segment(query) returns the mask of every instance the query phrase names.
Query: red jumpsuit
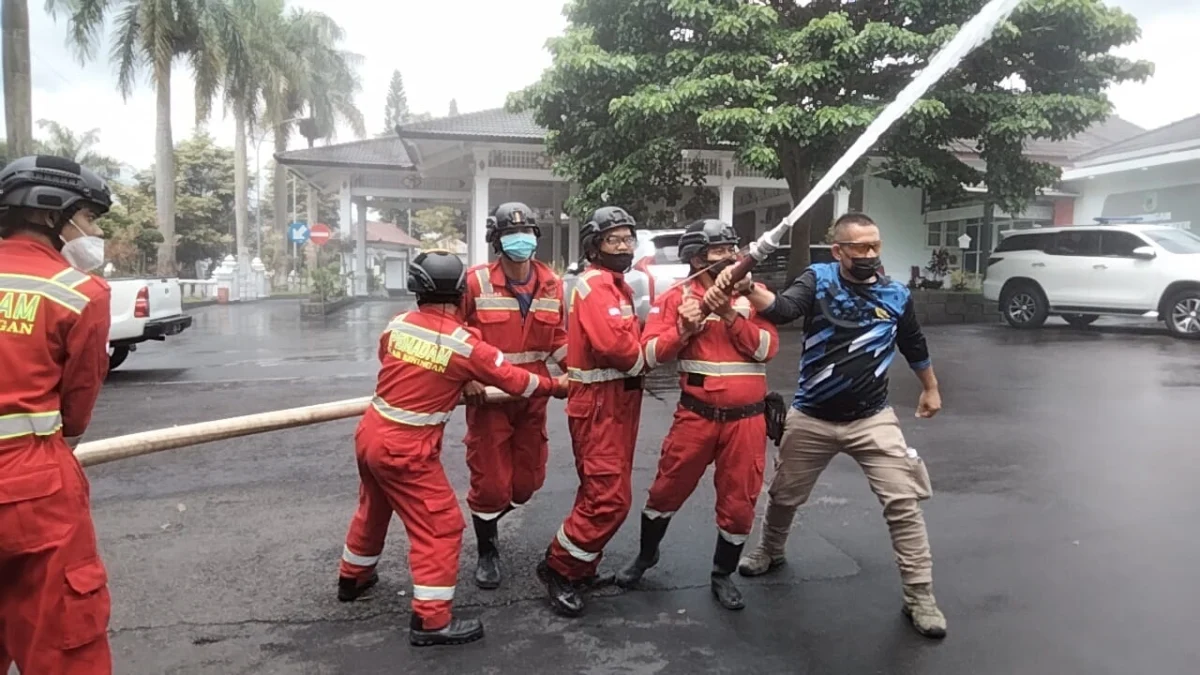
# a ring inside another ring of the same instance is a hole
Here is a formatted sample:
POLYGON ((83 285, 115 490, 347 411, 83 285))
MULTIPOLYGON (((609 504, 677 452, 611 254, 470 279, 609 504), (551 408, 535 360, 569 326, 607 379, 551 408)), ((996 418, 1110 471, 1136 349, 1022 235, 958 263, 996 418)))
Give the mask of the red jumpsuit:
MULTIPOLYGON (((473 514, 484 520, 496 520, 510 507, 524 504, 543 485, 548 455, 548 439, 546 425, 547 399, 543 397, 524 401, 467 407, 466 461, 470 471, 470 489, 466 501, 473 514)), ((529 285, 533 297, 526 316, 522 314, 519 301, 508 285, 500 261, 469 269, 463 303, 464 323, 479 332, 483 340, 501 350, 509 362, 542 377, 550 377, 546 361, 551 358, 560 364, 565 361, 567 336, 564 326, 563 293, 561 282, 550 267, 534 260, 529 285)))
POLYGON ((356 430, 355 445, 360 478, 359 505, 348 530, 339 576, 366 581, 380 558, 393 510, 403 522, 411 544, 410 567, 413 585, 412 608, 426 630, 440 630, 450 622, 464 520, 454 491, 439 462, 445 423, 456 408, 464 385, 473 380, 495 386, 514 396, 549 396, 556 382, 510 365, 496 348, 482 341, 451 313, 427 307, 396 316, 382 335, 379 348, 381 367, 374 399, 356 430))
POLYGON ((682 399, 662 448, 657 474, 650 490, 645 512, 651 518, 671 517, 694 491, 709 464, 715 463, 716 519, 720 535, 731 544, 742 545, 751 531, 757 499, 761 491, 765 464, 766 424, 763 412, 728 421, 712 421, 684 405, 698 402, 701 408, 737 409, 762 404, 767 393, 765 364, 778 353, 778 333, 774 325, 758 317, 745 297, 737 297, 732 304, 739 314, 731 325, 714 315, 708 315, 701 332, 682 345, 678 328, 678 306, 689 296, 702 300, 705 289, 695 280, 660 295, 649 315, 643 340, 647 369, 678 358, 682 399))
POLYGON ((568 324, 568 375, 570 382, 566 409, 580 483, 572 512, 558 530, 549 548, 548 565, 572 582, 595 576, 603 549, 624 522, 631 505, 631 473, 641 411, 643 358, 639 322, 634 312, 632 290, 625 282, 623 276, 593 265, 579 277, 574 289, 568 324))
POLYGON ((110 289, 104 281, 74 269, 51 246, 18 236, 0 242, 0 519, 0 673, 7 673, 13 660, 23 674, 107 674, 113 672, 107 630, 110 613, 110 595, 90 513, 88 481, 65 439, 81 436, 87 427, 108 366, 107 345, 110 322, 110 289))

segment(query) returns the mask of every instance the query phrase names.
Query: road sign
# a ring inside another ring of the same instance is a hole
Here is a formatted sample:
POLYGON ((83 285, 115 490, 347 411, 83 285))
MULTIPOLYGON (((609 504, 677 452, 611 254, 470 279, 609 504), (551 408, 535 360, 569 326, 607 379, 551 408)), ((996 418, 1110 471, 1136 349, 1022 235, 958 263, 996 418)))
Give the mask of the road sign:
POLYGON ((326 224, 318 223, 311 228, 310 237, 312 243, 318 246, 322 246, 327 243, 332 236, 332 233, 330 229, 326 224))
POLYGON ((307 242, 310 238, 310 229, 306 222, 297 221, 290 224, 288 228, 288 241, 299 246, 307 242))

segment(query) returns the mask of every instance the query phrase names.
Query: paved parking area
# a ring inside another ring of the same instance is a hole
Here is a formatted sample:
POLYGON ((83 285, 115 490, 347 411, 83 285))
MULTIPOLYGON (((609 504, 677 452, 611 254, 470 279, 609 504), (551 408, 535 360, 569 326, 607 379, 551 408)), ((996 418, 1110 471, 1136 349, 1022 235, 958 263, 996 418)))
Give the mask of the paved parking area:
MULTIPOLYGON (((380 570, 383 580, 369 601, 342 605, 334 597, 336 565, 357 494, 350 420, 196 447, 90 468, 94 508, 114 598, 112 637, 118 673, 725 673, 1031 673, 1193 673, 1200 658, 1195 635, 1200 615, 1197 485, 1200 481, 1200 345, 1173 341, 1160 330, 1113 324, 1084 332, 1053 326, 1031 334, 989 325, 931 328, 928 333, 947 408, 933 421, 914 419, 918 385, 900 366, 894 371, 892 394, 909 440, 928 462, 936 495, 925 505, 935 559, 935 590, 950 623, 948 639, 934 644, 916 635, 901 616, 899 585, 880 509, 855 464, 842 456, 825 472, 790 541, 791 564, 774 576, 741 581, 749 605, 743 613, 723 612, 709 595, 707 579, 715 533, 711 481, 707 479, 671 525, 660 565, 647 576, 648 591, 601 593, 581 620, 562 620, 548 611, 532 569, 572 502, 576 481, 561 403, 552 403, 550 477, 534 501, 501 524, 507 579, 499 591, 481 592, 472 585, 473 535, 467 534, 457 606, 464 615, 482 616, 488 632, 484 641, 455 649, 414 650, 407 645, 408 579, 403 528, 394 522, 380 570)), ((248 307, 202 307, 190 332, 134 353, 104 389, 89 438, 366 395, 373 389, 377 333, 402 303, 367 303, 317 323, 301 322, 295 302, 272 301, 248 307)), ((646 401, 636 462, 634 512, 610 547, 603 567, 621 564, 636 551, 637 521, 673 407, 672 377, 657 377, 646 401)), ((447 427, 446 470, 462 496, 467 485, 461 414, 447 427)), ((794 389, 799 336, 787 331, 769 382, 781 393, 794 389)))

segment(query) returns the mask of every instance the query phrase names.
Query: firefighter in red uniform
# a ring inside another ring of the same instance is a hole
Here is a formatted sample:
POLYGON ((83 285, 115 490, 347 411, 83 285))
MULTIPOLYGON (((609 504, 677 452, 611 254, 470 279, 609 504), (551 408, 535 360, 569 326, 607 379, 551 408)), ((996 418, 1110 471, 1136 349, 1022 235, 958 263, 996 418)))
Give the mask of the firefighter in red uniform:
POLYGON ((0 450, 0 673, 8 673, 13 661, 22 674, 99 675, 113 672, 107 633, 111 605, 106 572, 100 557, 89 505, 89 483, 71 450, 87 427, 108 366, 107 345, 110 322, 110 289, 104 281, 85 273, 103 264, 103 240, 94 221, 112 205, 108 187, 98 175, 70 160, 54 156, 21 157, 0 170, 0 238, 0 450))
MULTIPOLYGON (((757 317, 746 297, 739 297, 705 318, 700 308, 705 292, 722 268, 736 260, 738 236, 731 226, 719 220, 703 220, 688 225, 678 244, 679 258, 690 263, 693 273, 709 270, 658 297, 650 312, 643 340, 647 369, 678 358, 681 394, 673 424, 663 444, 658 469, 641 520, 640 553, 617 576, 618 585, 632 588, 659 559, 659 546, 671 519, 694 490, 710 464, 715 464, 716 516, 718 532, 711 576, 711 590, 724 608, 743 609, 743 597, 731 579, 753 522, 756 502, 762 487, 766 453, 766 364, 778 351, 778 333, 773 324, 757 317)), ((749 290, 748 277, 741 289, 749 290)))
POLYGON ((577 617, 584 609, 580 588, 601 583, 596 571, 604 548, 625 520, 631 504, 631 473, 641 410, 643 358, 640 339, 640 325, 634 311, 632 290, 623 278, 630 266, 637 241, 635 220, 619 206, 599 208, 581 231, 581 246, 590 265, 578 278, 569 307, 567 364, 570 387, 566 409, 580 483, 572 512, 559 528, 536 572, 546 586, 552 606, 560 614, 577 617))
MULTIPOLYGON (((467 290, 463 297, 463 322, 479 331, 482 339, 501 350, 508 361, 541 377, 549 377, 548 358, 561 365, 566 360, 566 335, 561 281, 550 267, 532 258, 541 233, 527 205, 517 202, 501 204, 487 222, 487 240, 499 256, 495 262, 470 268, 467 275, 467 290)), ((544 483, 548 451, 546 423, 547 399, 543 397, 508 403, 487 404, 483 396, 483 385, 473 381, 465 391, 467 407, 466 461, 470 471, 470 490, 467 497, 478 545, 478 559, 474 581, 482 589, 498 588, 502 576, 498 543, 498 522, 506 513, 527 502, 544 483)))
POLYGON ((534 374, 507 363, 501 352, 464 327, 458 314, 465 283, 465 267, 458 257, 444 250, 420 253, 409 266, 408 290, 416 295, 418 310, 397 315, 381 336, 379 350, 381 365, 375 396, 356 431, 355 442, 360 479, 359 505, 349 528, 339 570, 338 598, 343 601, 353 601, 379 580, 374 568, 380 557, 393 510, 403 522, 411 544, 410 567, 413 584, 410 642, 416 646, 463 644, 484 637, 481 621, 453 619, 451 615, 464 522, 453 487, 449 484, 440 461, 444 425, 456 407, 466 384, 476 380, 494 386, 513 396, 566 396, 566 377, 555 379, 534 374))

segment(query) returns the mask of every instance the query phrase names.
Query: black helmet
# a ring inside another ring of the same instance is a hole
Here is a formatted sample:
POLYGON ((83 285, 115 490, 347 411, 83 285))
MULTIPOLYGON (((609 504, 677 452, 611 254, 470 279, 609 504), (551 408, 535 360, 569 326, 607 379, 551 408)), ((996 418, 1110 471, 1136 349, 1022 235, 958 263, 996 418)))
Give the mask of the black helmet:
POLYGON ((688 224, 678 241, 678 252, 680 261, 684 263, 690 263, 691 259, 698 256, 703 257, 707 248, 711 246, 731 245, 736 247, 739 243, 739 238, 733 227, 720 220, 714 219, 704 219, 688 224))
POLYGON ((409 266, 407 285, 407 290, 418 296, 418 301, 425 300, 436 302, 456 302, 465 290, 466 282, 466 267, 458 256, 446 250, 436 249, 419 253, 409 266))
POLYGON ((541 233, 532 210, 526 204, 519 202, 508 202, 498 206, 493 215, 488 217, 486 223, 486 241, 491 244, 498 253, 500 249, 500 239, 508 229, 523 227, 531 227, 535 235, 540 238, 541 233))
POLYGON ((0 170, 0 207, 22 207, 62 212, 68 217, 81 207, 88 207, 99 216, 107 213, 112 204, 111 194, 107 184, 98 174, 72 160, 56 156, 39 155, 17 158, 0 170))
POLYGON ((582 228, 580 234, 580 242, 586 258, 592 258, 599 250, 599 236, 608 231, 619 228, 626 227, 636 232, 636 220, 621 207, 607 206, 596 210, 589 221, 582 228))

